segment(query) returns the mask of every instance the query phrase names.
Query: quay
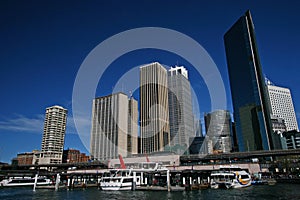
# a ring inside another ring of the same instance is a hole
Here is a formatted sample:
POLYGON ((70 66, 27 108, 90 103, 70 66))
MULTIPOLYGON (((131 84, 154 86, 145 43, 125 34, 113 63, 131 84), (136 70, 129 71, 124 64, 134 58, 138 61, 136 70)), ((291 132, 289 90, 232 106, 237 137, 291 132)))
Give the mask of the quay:
MULTIPOLYGON (((220 165, 197 165, 193 166, 167 166, 165 171, 144 172, 144 180, 145 186, 136 187, 135 190, 171 191, 177 191, 201 189, 206 189, 209 184, 211 172, 219 169, 220 165)), ((65 189, 71 190, 78 189, 84 189, 92 187, 101 189, 99 184, 100 180, 104 173, 109 171, 109 169, 99 167, 95 169, 77 169, 74 167, 70 167, 65 170, 47 166, 53 171, 31 169, 25 170, 15 170, 7 171, 6 176, 15 177, 23 177, 28 176, 32 177, 38 174, 40 176, 45 176, 51 179, 53 185, 45 186, 36 186, 35 189, 54 189, 52 190, 65 189), (57 182, 59 176, 59 184, 57 182)), ((252 173, 255 173, 259 171, 259 163, 245 163, 238 165, 252 173)))
MULTIPOLYGON (((232 165, 236 165, 247 171, 252 175, 264 174, 273 178, 280 183, 300 183, 300 160, 299 158, 300 152, 299 148, 294 150, 282 150, 246 152, 240 152, 223 154, 203 155, 199 154, 195 155, 157 155, 151 155, 146 159, 152 162, 160 162, 168 169, 169 177, 166 172, 161 172, 145 173, 145 178, 147 178, 147 185, 135 189, 139 190, 158 190, 177 191, 199 189, 205 189, 210 181, 210 175, 212 171, 218 170, 221 166, 232 165)), ((100 188, 99 183, 101 178, 104 173, 113 168, 117 169, 120 168, 120 162, 117 158, 108 163, 104 163, 97 161, 82 163, 69 163, 55 164, 33 165, 10 165, 0 166, 0 181, 7 177, 34 177, 36 174, 50 178, 53 184, 50 186, 38 186, 35 188, 62 189, 83 189, 91 187, 100 188), (60 183, 56 185, 57 179, 57 173, 60 178, 60 183)), ((127 168, 131 168, 135 163, 146 162, 145 155, 136 157, 124 158, 127 168)))

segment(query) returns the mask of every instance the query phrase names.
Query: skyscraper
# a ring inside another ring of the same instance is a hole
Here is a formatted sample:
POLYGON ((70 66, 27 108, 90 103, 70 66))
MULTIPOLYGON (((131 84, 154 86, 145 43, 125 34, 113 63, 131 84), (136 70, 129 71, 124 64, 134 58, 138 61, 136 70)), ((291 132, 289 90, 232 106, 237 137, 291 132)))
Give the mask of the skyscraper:
MULTIPOLYGON (((132 97, 129 101, 127 95, 121 93, 117 93, 106 96, 96 98, 93 100, 92 121, 91 135, 90 146, 90 152, 93 159, 100 160, 108 160, 112 159, 117 158, 119 154, 125 157, 133 152, 128 152, 128 144, 133 145, 137 144, 137 122, 130 122, 137 119, 137 110, 137 106, 131 106, 138 104, 132 97), (130 128, 127 126, 130 125, 130 128)), ((131 146, 130 149, 135 151, 135 148, 131 146)))
POLYGON ((213 150, 218 151, 225 153, 229 153, 232 149, 232 143, 231 145, 232 137, 231 139, 232 135, 231 127, 232 127, 230 114, 229 111, 225 110, 216 110, 216 111, 209 113, 205 114, 204 118, 205 118, 206 137, 207 135, 210 141, 211 139, 213 146, 213 150))
POLYGON ((141 147, 141 153, 148 153, 160 151, 163 151, 165 146, 170 144, 169 116, 168 99, 168 92, 167 71, 160 63, 154 62, 140 67, 140 105, 141 147))
POLYGON ((283 119, 285 123, 287 131, 295 130, 299 131, 298 126, 292 98, 290 90, 287 88, 276 86, 271 83, 268 79, 267 84, 267 85, 270 101, 271 106, 272 114, 283 119))
POLYGON ((128 128, 127 141, 128 139, 127 146, 127 150, 128 154, 137 154, 138 152, 138 103, 133 97, 130 97, 129 101, 128 99, 128 128))
POLYGON ((224 36, 226 54, 229 76, 232 97, 234 112, 234 117, 236 128, 238 143, 240 151, 265 150, 273 149, 272 138, 272 127, 270 117, 270 110, 267 92, 264 83, 264 79, 260 62, 255 36, 254 27, 250 11, 247 11, 226 33, 224 36))
POLYGON ((182 66, 176 66, 173 68, 169 69, 168 74, 168 86, 169 90, 168 94, 169 104, 169 109, 170 131, 170 135, 171 145, 174 146, 178 145, 185 148, 189 148, 189 138, 195 136, 194 125, 194 119, 192 110, 192 101, 190 83, 188 79, 188 71, 182 66))
POLYGON ((51 107, 46 108, 45 120, 44 125, 44 130, 41 148, 40 157, 38 160, 38 163, 41 164, 58 163, 62 163, 62 159, 64 146, 65 133, 66 129, 67 113, 67 109, 64 108, 56 105, 51 107))

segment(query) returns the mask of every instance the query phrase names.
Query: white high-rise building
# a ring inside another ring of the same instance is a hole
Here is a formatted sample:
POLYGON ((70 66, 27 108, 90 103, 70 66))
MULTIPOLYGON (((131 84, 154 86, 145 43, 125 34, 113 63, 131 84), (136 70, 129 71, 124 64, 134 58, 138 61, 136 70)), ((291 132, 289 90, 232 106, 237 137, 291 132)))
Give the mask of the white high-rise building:
POLYGON ((169 105, 170 134, 171 140, 171 146, 179 146, 184 148, 188 148, 190 144, 188 139, 195 136, 194 125, 194 118, 192 110, 192 100, 190 83, 188 79, 188 71, 182 66, 176 66, 171 68, 168 72, 168 85, 169 89, 168 93, 169 105))
POLYGON ((93 159, 100 160, 108 160, 118 158, 119 154, 126 158, 130 154, 137 154, 137 122, 138 116, 137 105, 137 101, 132 98, 128 99, 127 95, 120 93, 113 94, 106 96, 96 98, 93 100, 92 121, 91 135, 90 146, 90 152, 93 159))
POLYGON ((284 119, 287 131, 294 130, 299 130, 298 127, 295 111, 290 90, 287 88, 276 86, 271 83, 268 79, 267 83, 267 87, 269 95, 272 113, 274 115, 283 119, 284 119))
POLYGON ((45 120, 44 125, 44 130, 42 142, 41 148, 42 147, 38 160, 38 164, 62 163, 62 158, 64 146, 65 133, 66 129, 67 113, 67 109, 64 108, 58 105, 46 108, 45 120))

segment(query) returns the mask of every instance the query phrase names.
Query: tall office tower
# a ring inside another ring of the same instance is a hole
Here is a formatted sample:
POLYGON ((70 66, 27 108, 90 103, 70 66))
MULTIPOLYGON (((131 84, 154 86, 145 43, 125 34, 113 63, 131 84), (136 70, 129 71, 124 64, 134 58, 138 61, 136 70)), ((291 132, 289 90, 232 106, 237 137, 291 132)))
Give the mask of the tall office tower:
POLYGON ((206 135, 206 137, 207 135, 212 142, 214 152, 215 151, 226 153, 229 153, 232 149, 232 143, 231 145, 232 137, 231 139, 232 135, 231 127, 232 127, 230 114, 229 111, 223 110, 217 110, 215 111, 204 115, 205 121, 206 135))
POLYGON ((266 150, 273 149, 272 138, 272 127, 270 117, 270 110, 267 91, 264 82, 255 36, 254 28, 250 12, 248 11, 225 33, 224 38, 225 46, 230 83, 234 112, 234 117, 236 128, 239 150, 240 151, 266 150))
POLYGON ((188 148, 190 143, 189 138, 195 136, 194 125, 194 118, 192 110, 192 101, 190 83, 188 79, 188 71, 182 66, 176 66, 173 68, 169 69, 168 74, 168 86, 169 90, 168 94, 169 104, 169 112, 170 134, 171 146, 180 146, 184 148, 188 148))
POLYGON ((141 146, 141 153, 148 153, 160 151, 163 151, 165 146, 170 144, 169 118, 168 97, 167 71, 159 62, 154 62, 140 67, 140 104, 141 146))
POLYGON ((267 85, 270 101, 271 106, 272 114, 283 119, 285 123, 287 131, 295 130, 299 131, 295 112, 292 99, 291 93, 289 89, 287 88, 276 86, 271 83, 268 79, 267 84, 267 85))
POLYGON ((51 107, 46 108, 45 120, 44 125, 44 131, 42 141, 40 156, 37 163, 41 164, 58 163, 62 163, 62 159, 64 146, 64 142, 66 129, 67 113, 67 109, 64 108, 56 105, 51 107))
POLYGON ((128 143, 127 148, 128 154, 138 154, 138 103, 132 96, 128 101, 128 132, 127 139, 128 143))
POLYGON ((134 133, 132 132, 137 130, 137 121, 132 123, 129 122, 136 119, 136 117, 129 114, 129 106, 131 114, 133 113, 137 114, 137 107, 131 106, 137 102, 133 99, 128 100, 128 96, 122 93, 117 93, 106 96, 96 98, 93 100, 92 121, 91 135, 90 146, 90 152, 93 159, 100 160, 108 160, 118 158, 119 154, 125 157, 132 152, 128 152, 128 143, 133 144, 135 143, 128 140, 128 125, 130 124, 130 134, 130 138, 136 139, 138 138, 132 135, 137 136, 137 132, 134 133))

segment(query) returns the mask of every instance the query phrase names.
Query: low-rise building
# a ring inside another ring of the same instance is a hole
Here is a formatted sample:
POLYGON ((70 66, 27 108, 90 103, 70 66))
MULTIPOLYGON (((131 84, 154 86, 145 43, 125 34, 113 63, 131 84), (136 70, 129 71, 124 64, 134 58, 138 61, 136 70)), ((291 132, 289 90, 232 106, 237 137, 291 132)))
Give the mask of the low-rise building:
POLYGON ((35 153, 31 152, 24 152, 26 153, 21 153, 17 154, 17 161, 19 166, 22 165, 31 165, 33 160, 33 154, 35 153))
POLYGON ((88 157, 85 153, 81 153, 79 150, 73 149, 68 149, 63 151, 63 158, 62 162, 65 163, 77 163, 88 162, 89 160, 89 155, 88 157))

